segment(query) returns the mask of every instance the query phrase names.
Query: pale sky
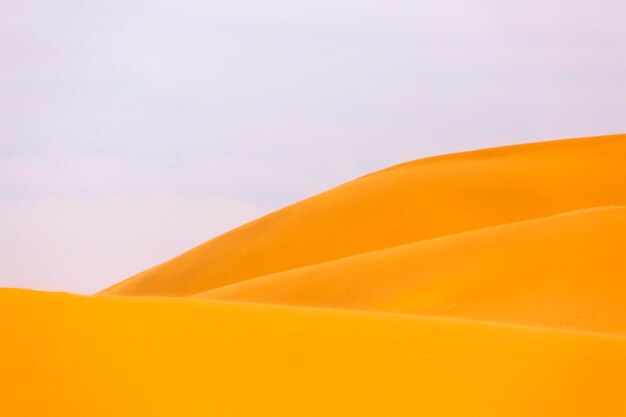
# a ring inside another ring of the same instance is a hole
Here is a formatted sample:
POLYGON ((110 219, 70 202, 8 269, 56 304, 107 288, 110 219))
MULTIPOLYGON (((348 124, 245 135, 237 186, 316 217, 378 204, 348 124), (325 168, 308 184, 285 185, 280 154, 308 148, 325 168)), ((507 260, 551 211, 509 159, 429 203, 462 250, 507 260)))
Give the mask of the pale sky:
POLYGON ((366 173, 404 161, 437 154, 515 143, 626 132, 626 0, 449 1, 389 0, 174 0, 1 0, 0 11, 0 286, 90 293, 165 260, 239 224, 366 173))

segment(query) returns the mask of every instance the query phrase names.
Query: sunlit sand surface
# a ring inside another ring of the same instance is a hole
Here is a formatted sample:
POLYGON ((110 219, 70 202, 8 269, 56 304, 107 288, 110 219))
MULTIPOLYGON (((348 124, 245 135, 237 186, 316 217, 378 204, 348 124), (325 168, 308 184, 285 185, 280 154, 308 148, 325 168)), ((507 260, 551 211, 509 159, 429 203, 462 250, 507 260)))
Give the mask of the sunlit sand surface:
POLYGON ((0 416, 374 416, 379 417, 514 416, 626 416, 626 134, 481 150, 414 161, 371 174, 258 219, 89 297, 15 289, 0 289, 0 416))
POLYGON ((248 280, 199 294, 197 298, 231 301, 300 305, 421 314, 541 326, 626 334, 626 207, 580 210, 559 215, 466 232, 395 247, 248 280))

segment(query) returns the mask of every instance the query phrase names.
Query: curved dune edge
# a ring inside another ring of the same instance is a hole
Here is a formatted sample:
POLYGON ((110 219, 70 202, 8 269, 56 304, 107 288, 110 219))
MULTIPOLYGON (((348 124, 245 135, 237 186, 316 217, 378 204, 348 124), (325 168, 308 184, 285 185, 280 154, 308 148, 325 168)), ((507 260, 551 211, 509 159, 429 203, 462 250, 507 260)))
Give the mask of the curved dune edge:
POLYGON ((468 152, 414 161, 371 174, 268 215, 209 241, 177 257, 108 288, 99 294, 187 296, 261 276, 427 239, 597 206, 626 205, 626 135, 607 136, 538 143, 468 152))
POLYGON ((277 304, 300 305, 465 318, 501 322, 626 334, 626 279, 626 263, 622 257, 626 245, 626 207, 609 207, 582 210, 554 216, 476 230, 368 253, 249 280, 216 289, 193 296, 201 299, 277 304))
POLYGON ((0 315, 13 319, 0 321, 0 334, 12 334, 0 351, 1 390, 0 415, 15 416, 176 416, 391 416, 423 415, 428 416, 623 416, 626 412, 623 389, 626 384, 626 337, 388 314, 228 303, 170 298, 82 297, 65 294, 10 290, 0 290, 0 315))

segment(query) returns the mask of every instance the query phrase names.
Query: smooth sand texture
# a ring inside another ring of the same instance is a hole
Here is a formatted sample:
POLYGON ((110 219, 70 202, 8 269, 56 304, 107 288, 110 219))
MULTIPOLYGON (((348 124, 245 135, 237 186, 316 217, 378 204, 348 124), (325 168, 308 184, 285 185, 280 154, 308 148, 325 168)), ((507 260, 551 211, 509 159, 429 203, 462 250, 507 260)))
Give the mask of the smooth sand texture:
POLYGON ((566 332, 409 316, 209 302, 196 300, 76 296, 9 290, 0 292, 0 313, 13 319, 0 322, 0 334, 12 334, 4 343, 0 364, 3 377, 0 416, 269 416, 508 416, 623 416, 626 412, 626 337, 566 332))
POLYGON ((626 207, 581 210, 560 215, 472 231, 395 247, 241 282, 199 294, 198 298, 232 301, 300 305, 411 313, 492 321, 626 334, 626 207))
POLYGON ((414 161, 369 175, 283 209, 218 237, 174 259, 139 274, 101 293, 105 294, 186 296, 243 280, 370 251, 454 233, 598 206, 626 205, 626 134, 602 137, 548 142, 470 152, 414 161))
POLYGON ((626 134, 484 150, 415 161, 369 175, 254 221, 90 297, 0 288, 0 417, 33 416, 234 416, 509 417, 622 417, 626 410, 626 134))

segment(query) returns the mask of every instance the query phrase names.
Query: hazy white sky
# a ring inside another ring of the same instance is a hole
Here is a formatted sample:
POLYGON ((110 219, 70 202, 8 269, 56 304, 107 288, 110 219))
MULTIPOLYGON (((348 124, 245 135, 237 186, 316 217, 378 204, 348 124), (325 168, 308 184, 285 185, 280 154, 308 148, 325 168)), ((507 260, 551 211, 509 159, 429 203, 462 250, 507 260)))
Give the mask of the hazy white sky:
POLYGON ((169 258, 243 222, 363 174, 395 163, 436 154, 512 143, 626 132, 626 0, 449 1, 389 0, 169 0, 1 0, 0 9, 0 285, 89 293, 169 258))

